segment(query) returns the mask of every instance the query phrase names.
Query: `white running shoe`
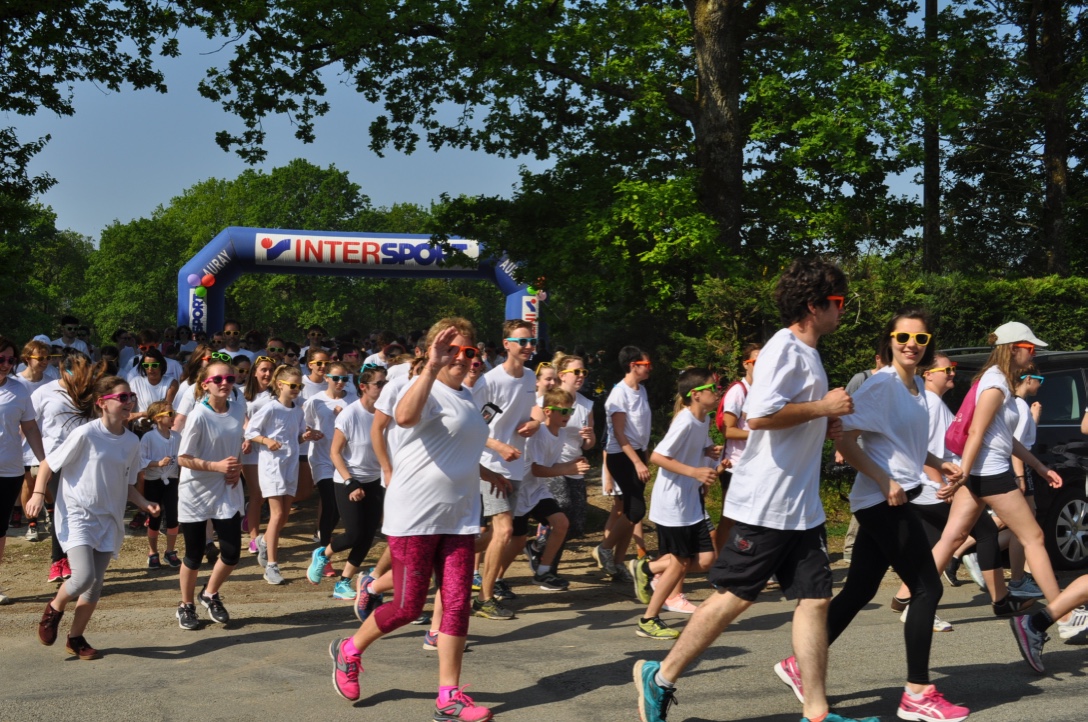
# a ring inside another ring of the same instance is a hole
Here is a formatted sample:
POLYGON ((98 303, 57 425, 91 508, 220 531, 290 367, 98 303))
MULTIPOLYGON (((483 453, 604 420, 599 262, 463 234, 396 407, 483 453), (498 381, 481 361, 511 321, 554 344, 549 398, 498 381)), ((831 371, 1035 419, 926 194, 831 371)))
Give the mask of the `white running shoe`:
POLYGON ((1088 644, 1088 609, 1082 606, 1074 609, 1068 622, 1058 621, 1059 637, 1064 640, 1066 644, 1088 644))
POLYGON ((285 581, 280 572, 277 563, 273 562, 269 562, 266 567, 263 575, 266 582, 272 585, 279 585, 284 584, 285 581))

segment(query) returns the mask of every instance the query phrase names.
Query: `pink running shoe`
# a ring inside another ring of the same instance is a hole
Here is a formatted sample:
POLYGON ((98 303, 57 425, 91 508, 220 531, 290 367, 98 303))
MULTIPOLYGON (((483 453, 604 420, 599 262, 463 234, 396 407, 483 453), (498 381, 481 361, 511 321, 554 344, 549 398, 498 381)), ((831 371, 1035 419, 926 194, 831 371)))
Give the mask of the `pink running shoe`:
POLYGON ((331 563, 327 563, 324 568, 322 574, 323 577, 334 577, 339 575, 334 569, 331 563))
POLYGON ((970 712, 968 708, 950 703, 937 691, 934 685, 928 685, 920 699, 912 698, 905 690, 902 696, 897 715, 900 719, 918 722, 961 722, 967 718, 970 712))
POLYGON ((786 684, 790 687, 799 701, 804 705, 804 695, 802 681, 800 671, 794 655, 774 665, 774 670, 777 676, 786 684))
POLYGON ((251 539, 249 543, 248 549, 251 554, 258 554, 258 547, 257 543, 255 539, 251 539))
POLYGON ((436 711, 433 719, 437 722, 484 722, 492 719, 492 713, 490 709, 475 705, 472 699, 462 691, 468 686, 466 685, 454 691, 448 702, 443 705, 436 704, 436 711))
POLYGON ((63 571, 61 561, 59 560, 51 563, 48 578, 48 582, 53 583, 59 583, 63 581, 63 571))
POLYGON ((359 676, 363 670, 360 661, 360 656, 350 656, 343 650, 348 638, 334 640, 330 645, 329 650, 330 657, 334 660, 333 681, 334 688, 341 697, 350 701, 357 701, 360 695, 359 676))
POLYGON ((690 602, 685 595, 682 593, 666 600, 663 606, 665 611, 687 614, 692 614, 696 611, 697 606, 690 602))
POLYGON ((71 579, 72 573, 69 561, 67 557, 65 557, 60 560, 62 575, 64 580, 71 579))

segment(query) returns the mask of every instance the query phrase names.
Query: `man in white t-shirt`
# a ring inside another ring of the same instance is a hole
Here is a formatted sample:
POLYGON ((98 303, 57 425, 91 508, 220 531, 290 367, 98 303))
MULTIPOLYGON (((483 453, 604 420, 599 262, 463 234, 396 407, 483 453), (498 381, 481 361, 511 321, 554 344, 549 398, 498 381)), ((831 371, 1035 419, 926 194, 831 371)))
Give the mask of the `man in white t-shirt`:
POLYGON ((60 319, 61 336, 57 339, 52 341, 50 345, 73 348, 78 350, 90 357, 90 351, 86 343, 78 338, 77 334, 79 327, 79 320, 73 316, 67 315, 60 319))
POLYGON ((484 375, 485 387, 476 399, 483 409, 493 414, 489 421, 489 438, 481 459, 481 465, 509 479, 513 489, 508 495, 493 492, 491 483, 481 481, 480 491, 483 498, 484 517, 491 517, 492 536, 486 554, 479 597, 473 601, 473 609, 476 616, 492 619, 511 619, 515 614, 500 603, 499 594, 508 599, 515 598, 505 583, 496 583, 520 550, 513 537, 513 513, 517 505, 518 486, 529 470, 524 455, 526 440, 538 430, 541 421, 533 419, 533 410, 536 405, 536 391, 535 376, 524 367, 535 351, 536 343, 531 323, 518 319, 506 321, 503 326, 504 346, 507 351, 507 362, 484 375))
POLYGON ((224 322, 224 327, 222 332, 223 340, 223 346, 221 350, 229 354, 232 358, 241 355, 248 357, 251 362, 254 360, 257 354, 241 347, 241 325, 237 320, 229 319, 224 322))
POLYGON ((663 663, 640 661, 635 665, 635 679, 643 721, 662 722, 681 674, 716 640, 720 633, 753 603, 772 575, 778 579, 786 598, 799 600, 793 619, 794 651, 800 671, 775 669, 803 701, 805 718, 839 722, 844 718, 829 711, 825 690, 827 658, 827 614, 832 594, 832 578, 826 546, 825 516, 819 492, 821 456, 824 440, 841 434, 839 418, 853 412, 852 398, 841 387, 828 392, 826 375, 816 347, 821 336, 833 332, 839 325, 847 283, 841 269, 823 260, 795 260, 779 280, 774 296, 785 326, 777 332, 759 354, 745 408, 750 432, 744 452, 735 468, 723 513, 736 522, 708 576, 716 592, 699 606, 663 663))

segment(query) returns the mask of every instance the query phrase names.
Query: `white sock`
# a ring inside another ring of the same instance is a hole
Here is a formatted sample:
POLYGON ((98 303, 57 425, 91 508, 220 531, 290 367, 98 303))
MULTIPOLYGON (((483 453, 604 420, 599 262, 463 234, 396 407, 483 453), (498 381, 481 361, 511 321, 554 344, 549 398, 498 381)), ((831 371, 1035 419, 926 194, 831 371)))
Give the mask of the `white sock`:
POLYGON ((551 570, 551 566, 542 564, 537 567, 537 573, 541 575, 545 574, 551 570))
POLYGON ((669 681, 663 677, 660 671, 655 673, 654 681, 657 685, 664 688, 674 688, 675 684, 669 681))

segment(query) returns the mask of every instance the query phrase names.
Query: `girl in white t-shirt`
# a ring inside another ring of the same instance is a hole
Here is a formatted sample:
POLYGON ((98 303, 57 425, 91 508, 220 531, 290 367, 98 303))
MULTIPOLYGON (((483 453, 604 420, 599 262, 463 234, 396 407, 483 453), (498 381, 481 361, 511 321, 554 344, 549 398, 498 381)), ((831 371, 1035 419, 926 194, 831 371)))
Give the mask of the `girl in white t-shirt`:
POLYGON ((660 468, 651 494, 650 519, 657 527, 660 557, 652 562, 645 558, 628 562, 636 595, 647 607, 635 630, 638 636, 655 639, 676 639, 680 632, 667 626, 659 617, 661 610, 692 614, 696 609, 681 592, 685 574, 708 570, 715 557, 709 529, 704 520, 703 493, 718 480, 717 462, 722 450, 710 440, 710 414, 717 406, 719 398, 718 384, 712 373, 704 369, 687 369, 681 373, 677 383, 677 393, 682 403, 665 436, 657 446, 649 459, 660 468), (656 573, 660 575, 654 588, 650 583, 656 573))
MULTIPOLYGON (((742 350, 742 366, 744 377, 727 388, 720 402, 716 422, 725 439, 721 460, 729 462, 730 467, 736 465, 744 451, 749 433, 746 414, 742 410, 752 383, 755 365, 762 347, 761 343, 750 343, 742 350)), ((716 550, 720 551, 734 522, 723 513, 712 536, 716 550)), ((732 475, 732 471, 724 470, 719 479, 721 485, 723 509, 732 475)))
MULTIPOLYGON (((1014 438, 1030 451, 1033 447, 1036 439, 1038 421, 1042 408, 1039 402, 1029 404, 1028 399, 1037 395, 1044 378, 1032 362, 1022 369, 1015 390, 1015 400, 1019 416, 1018 422, 1014 430, 1014 438)), ((1009 586, 1010 591, 1019 596, 1041 596, 1041 592, 1028 571, 1023 546, 1015 536, 1010 541, 1009 548, 1011 580, 1009 586)), ((1011 459, 1012 468, 1018 483, 1033 514, 1036 508, 1034 497, 1034 477, 1021 459, 1013 455, 1011 459)))
MULTIPOLYGON (((250 553, 259 554, 257 540, 260 535, 260 527, 263 498, 261 491, 257 451, 248 440, 243 443, 242 465, 246 492, 248 498, 242 523, 242 531, 248 533, 250 541, 248 547, 250 553)), ((272 357, 261 355, 255 358, 244 392, 249 417, 253 416, 265 405, 275 400, 269 390, 272 377, 277 364, 272 357)))
POLYGON ((196 402, 196 393, 195 384, 200 371, 213 360, 221 360, 226 363, 231 363, 229 354, 218 355, 211 347, 205 344, 199 344, 190 356, 183 369, 182 376, 172 405, 176 412, 173 429, 179 433, 183 431, 187 417, 192 411, 196 402))
POLYGON ((66 646, 69 653, 83 660, 97 659, 100 655, 83 636, 87 624, 97 605, 110 559, 118 557, 124 537, 123 519, 126 503, 130 502, 154 516, 159 514, 159 505, 147 501, 136 489, 135 484, 142 465, 139 450, 139 438, 125 427, 135 399, 126 382, 118 376, 106 376, 95 381, 91 398, 81 398, 75 402, 77 414, 90 421, 74 431, 42 461, 27 512, 33 516, 41 510, 53 469, 58 470, 60 492, 57 499, 55 518, 58 539, 69 559, 72 574, 43 612, 38 629, 39 640, 48 647, 56 641, 58 625, 68 604, 76 600, 76 607, 66 646))
MULTIPOLYGON (((322 553, 331 541, 333 531, 340 518, 338 511, 334 486, 334 466, 330 451, 337 417, 351 403, 346 397, 345 387, 350 383, 351 378, 342 362, 335 362, 328 366, 327 376, 323 366, 321 375, 326 384, 325 390, 308 398, 303 405, 303 410, 306 427, 322 433, 324 438, 309 444, 308 462, 320 496, 317 525, 319 545, 314 551, 307 577, 312 584, 319 584, 322 577, 335 575, 327 557, 322 553), (319 558, 325 559, 319 568, 313 568, 319 558)), ((320 351, 314 355, 322 356, 320 351)))
POLYGON ((278 545, 281 532, 286 523, 292 500, 297 490, 299 478, 299 451, 301 443, 324 438, 321 433, 307 428, 302 406, 297 402, 302 390, 302 373, 297 367, 284 365, 277 368, 272 378, 270 389, 275 395, 275 399, 250 416, 245 433, 246 440, 260 445, 258 460, 261 493, 269 503, 270 517, 265 534, 258 538, 258 560, 265 568, 264 578, 269 584, 278 585, 284 583, 278 564, 278 545))
POLYGON ((543 396, 547 392, 556 386, 558 382, 557 372, 552 362, 545 361, 538 364, 535 372, 536 380, 536 394, 538 398, 543 396))
POLYGON ((172 429, 175 413, 167 402, 163 400, 152 403, 146 412, 154 427, 144 434, 140 442, 141 457, 144 468, 144 494, 146 498, 159 504, 162 511, 160 515, 149 520, 147 535, 148 545, 148 569, 162 568, 158 551, 158 538, 164 522, 167 539, 165 557, 170 567, 180 567, 181 562, 175 549, 179 529, 178 522, 178 486, 180 471, 177 460, 182 435, 172 429))
POLYGON ((146 412, 152 403, 165 400, 171 405, 178 388, 178 382, 173 379, 169 379, 164 376, 166 369, 166 359, 158 349, 153 348, 144 352, 137 367, 137 373, 131 377, 130 382, 133 391, 137 396, 134 412, 146 412))

